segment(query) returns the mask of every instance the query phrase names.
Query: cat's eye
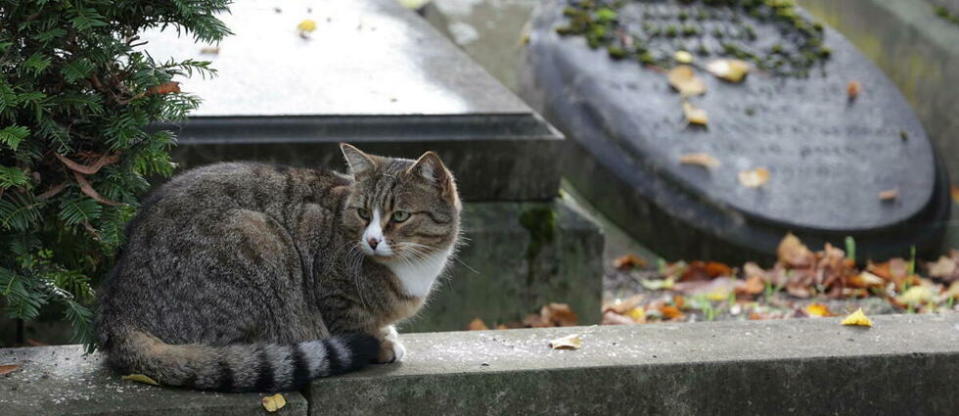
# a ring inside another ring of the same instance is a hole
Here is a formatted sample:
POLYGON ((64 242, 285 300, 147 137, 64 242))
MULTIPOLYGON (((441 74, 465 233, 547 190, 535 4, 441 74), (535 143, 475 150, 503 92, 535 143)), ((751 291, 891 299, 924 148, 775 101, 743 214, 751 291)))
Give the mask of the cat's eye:
POLYGON ((370 211, 365 208, 359 208, 358 207, 357 212, 360 217, 365 220, 369 220, 370 217, 369 212, 370 211))
POLYGON ((410 217, 410 213, 406 211, 394 211, 392 215, 392 220, 397 223, 401 223, 409 219, 410 217))

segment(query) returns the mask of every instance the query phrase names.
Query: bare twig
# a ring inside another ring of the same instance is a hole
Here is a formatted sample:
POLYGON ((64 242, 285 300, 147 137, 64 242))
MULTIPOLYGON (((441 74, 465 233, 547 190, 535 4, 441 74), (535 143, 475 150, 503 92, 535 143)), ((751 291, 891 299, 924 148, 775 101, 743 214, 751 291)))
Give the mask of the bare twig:
POLYGON ((38 195, 38 199, 45 200, 50 198, 56 195, 66 188, 68 182, 64 182, 59 184, 52 187, 46 191, 38 195))
POLYGON ((101 203, 106 205, 113 206, 121 206, 124 204, 114 201, 110 200, 100 195, 92 186, 82 174, 75 172, 74 176, 77 182, 80 186, 81 191, 88 196, 101 203))
POLYGON ((93 165, 82 165, 75 162, 56 152, 56 156, 65 166, 74 171, 86 175, 91 175, 96 173, 103 167, 110 164, 115 163, 119 160, 119 156, 115 154, 109 155, 106 154, 101 156, 93 165))

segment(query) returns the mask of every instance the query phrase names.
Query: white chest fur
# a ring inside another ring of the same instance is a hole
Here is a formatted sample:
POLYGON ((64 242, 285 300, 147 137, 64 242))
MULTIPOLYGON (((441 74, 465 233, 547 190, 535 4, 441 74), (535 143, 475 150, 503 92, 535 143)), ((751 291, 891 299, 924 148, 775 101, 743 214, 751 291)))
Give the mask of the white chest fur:
POLYGON ((449 250, 433 254, 422 259, 407 262, 401 261, 392 262, 387 265, 394 274, 400 281, 409 296, 420 297, 426 297, 429 293, 437 277, 442 273, 451 254, 452 250, 449 250))

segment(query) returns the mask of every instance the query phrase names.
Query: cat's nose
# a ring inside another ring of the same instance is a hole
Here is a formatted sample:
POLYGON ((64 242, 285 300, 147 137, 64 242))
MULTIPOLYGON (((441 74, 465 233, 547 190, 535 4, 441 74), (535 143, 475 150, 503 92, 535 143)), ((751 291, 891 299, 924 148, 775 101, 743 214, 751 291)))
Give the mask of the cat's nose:
POLYGON ((379 240, 375 238, 369 238, 367 241, 370 247, 375 250, 378 245, 380 241, 381 240, 379 240))

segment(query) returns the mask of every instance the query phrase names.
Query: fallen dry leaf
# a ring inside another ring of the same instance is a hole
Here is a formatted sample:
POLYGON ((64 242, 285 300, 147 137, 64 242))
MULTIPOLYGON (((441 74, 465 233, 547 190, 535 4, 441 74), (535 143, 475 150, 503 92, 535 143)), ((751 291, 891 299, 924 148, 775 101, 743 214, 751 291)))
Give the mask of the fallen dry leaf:
POLYGON ((626 254, 615 259, 613 263, 614 267, 620 270, 627 270, 635 268, 642 268, 646 266, 647 262, 643 259, 633 254, 626 254))
POLYGON ((603 305, 603 311, 613 311, 620 315, 628 313, 629 311, 638 306, 644 300, 645 296, 644 294, 637 294, 625 299, 615 299, 613 302, 603 305))
POLYGON ((0 365, 0 375, 5 375, 17 370, 21 367, 19 364, 9 364, 7 365, 0 365))
POLYGON ((855 100, 861 92, 861 84, 857 81, 850 81, 847 85, 847 95, 850 100, 855 100))
POLYGON ((883 201, 889 201, 897 199, 899 195, 898 189, 890 189, 888 190, 884 190, 879 193, 879 199, 883 201))
POLYGON ((558 350, 564 349, 569 350, 575 350, 581 348, 582 344, 582 340, 579 334, 572 334, 566 336, 555 339, 550 341, 549 346, 550 348, 558 350))
POLYGON ((836 315, 831 311, 827 305, 820 303, 813 303, 808 305, 804 308, 804 312, 809 316, 820 317, 829 317, 836 315))
POLYGON ((706 69, 715 76, 724 80, 735 83, 741 82, 750 71, 750 65, 745 61, 734 59, 718 59, 710 62, 706 65, 706 69))
POLYGON ((881 277, 867 271, 864 271, 852 277, 848 281, 849 285, 854 287, 863 288, 878 287, 883 285, 884 281, 881 277))
POLYGON ((629 311, 626 315, 627 316, 632 319, 633 322, 638 323, 646 323, 646 316, 645 311, 643 307, 636 307, 629 311))
POLYGON ((746 279, 744 283, 735 289, 735 293, 738 294, 753 296, 762 293, 765 289, 765 284, 761 277, 757 276, 753 276, 746 279))
POLYGON ((950 188, 950 193, 954 202, 959 204, 959 186, 955 185, 951 185, 950 188))
POLYGON ((261 399, 261 403, 265 410, 272 413, 276 412, 282 408, 287 404, 285 398, 280 392, 271 396, 266 396, 261 399))
POLYGON ((150 377, 142 374, 132 374, 126 375, 121 377, 122 380, 127 380, 157 386, 161 385, 157 381, 150 377))
POLYGON ((468 325, 467 330, 488 330, 489 328, 482 319, 478 318, 473 319, 468 325))
POLYGON ((696 76, 693 68, 688 65, 679 65, 668 72, 667 77, 670 85, 678 91, 682 96, 687 97, 704 94, 706 91, 706 85, 702 79, 696 76))
POLYGON ((925 304, 931 301, 935 298, 935 294, 930 287, 920 285, 911 287, 896 298, 897 301, 906 305, 916 306, 925 304))
POLYGON ((801 241, 798 237, 791 233, 787 234, 780 243, 777 249, 777 256, 778 260, 788 266, 795 267, 805 267, 812 266, 815 261, 815 254, 808 249, 801 241))
POLYGON ((558 303, 551 303, 541 308, 540 315, 545 322, 550 323, 554 326, 575 326, 578 322, 578 316, 573 312, 568 304, 558 303))
POLYGON ((630 317, 611 311, 605 311, 602 318, 601 325, 630 325, 636 323, 630 317))
POLYGON ((862 308, 860 308, 848 316, 841 321, 841 325, 852 326, 859 326, 872 327, 873 323, 863 312, 862 308))
POLYGON ((200 53, 203 54, 218 55, 220 51, 220 47, 216 46, 209 46, 201 48, 200 53))
POLYGON ((959 299, 959 279, 950 285, 949 289, 944 292, 942 296, 943 300, 953 298, 959 299))
POLYGON ((297 30, 304 33, 310 33, 316 30, 316 22, 311 19, 305 19, 300 22, 297 26, 297 30))
POLYGON ((705 126, 709 124, 708 116, 705 110, 695 107, 691 104, 685 101, 683 104, 684 117, 685 116, 687 123, 696 125, 705 126))
POLYGON ((692 54, 686 51, 681 50, 674 52, 674 61, 684 64, 689 64, 693 62, 694 58, 692 54))
POLYGON ((682 320, 685 316, 683 312, 675 306, 665 305, 659 309, 665 319, 672 320, 682 320))
POLYGON ((951 279, 956 271, 957 267, 956 259, 946 256, 941 256, 936 262, 928 265, 928 270, 929 276, 944 279, 951 279))
POLYGON ((641 285, 645 288, 649 290, 668 290, 673 288, 675 283, 674 279, 670 278, 666 279, 644 279, 640 281, 641 285))
POLYGON ((756 188, 761 186, 768 182, 770 178, 770 172, 765 168, 761 167, 750 170, 739 172, 738 179, 741 185, 751 188, 756 188))
POLYGON ((718 168, 721 164, 716 158, 706 153, 693 153, 682 155, 679 160, 680 164, 687 164, 699 166, 706 168, 718 168))

